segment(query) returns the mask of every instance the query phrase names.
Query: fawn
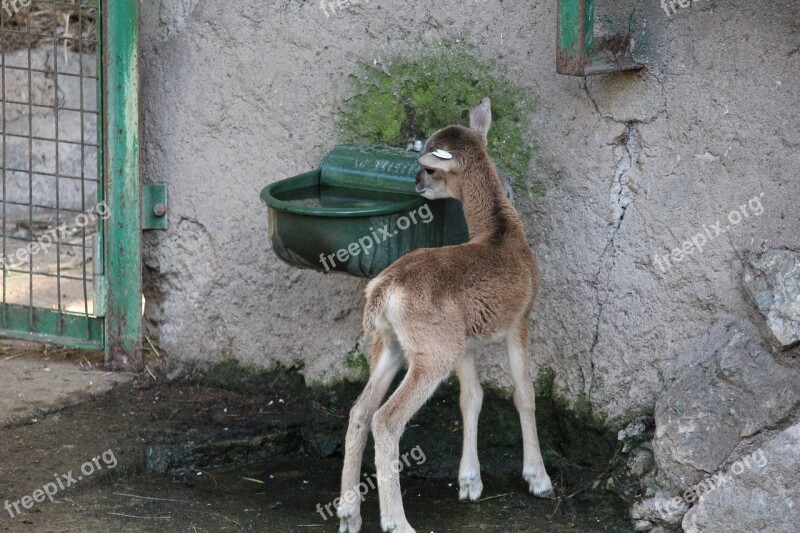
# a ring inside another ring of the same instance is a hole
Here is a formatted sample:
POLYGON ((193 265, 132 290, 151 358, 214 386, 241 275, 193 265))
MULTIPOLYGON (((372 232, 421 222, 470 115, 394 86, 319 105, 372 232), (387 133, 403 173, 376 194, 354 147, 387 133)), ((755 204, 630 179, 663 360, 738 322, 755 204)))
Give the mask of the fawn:
POLYGON ((483 395, 477 375, 472 347, 491 341, 505 340, 509 365, 514 387, 514 401, 520 415, 524 450, 523 476, 534 496, 555 497, 552 484, 543 464, 535 422, 534 391, 528 369, 528 321, 537 291, 538 272, 520 217, 506 196, 496 169, 487 152, 486 138, 491 124, 491 103, 487 97, 470 114, 470 126, 449 125, 430 136, 418 161, 421 168, 416 177, 416 191, 427 199, 456 198, 462 202, 469 233, 469 242, 460 245, 416 250, 402 257, 367 285, 363 323, 365 330, 374 336, 369 382, 351 410, 346 439, 339 511, 341 533, 357 533, 361 528, 359 480, 363 452, 371 426, 374 438, 382 531, 414 533, 404 513, 398 472, 392 469, 399 456, 399 440, 407 423, 454 368, 460 381, 460 404, 463 420, 463 451, 459 471, 459 499, 478 500, 483 488, 477 451, 477 426, 483 395), (381 407, 380 403, 405 359, 409 368, 399 387, 381 407))

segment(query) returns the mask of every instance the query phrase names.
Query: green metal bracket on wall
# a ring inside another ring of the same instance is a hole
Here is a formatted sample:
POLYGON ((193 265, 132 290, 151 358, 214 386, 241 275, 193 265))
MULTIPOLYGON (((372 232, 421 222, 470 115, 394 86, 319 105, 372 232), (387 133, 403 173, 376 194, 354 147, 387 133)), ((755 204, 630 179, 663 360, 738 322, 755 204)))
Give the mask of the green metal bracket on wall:
POLYGON ((168 226, 168 207, 166 186, 162 184, 151 184, 143 186, 142 193, 142 230, 166 230, 168 226))
POLYGON ((105 351, 107 363, 113 367, 136 371, 143 371, 142 345, 141 194, 139 171, 140 126, 138 98, 139 89, 138 45, 139 0, 105 0, 103 24, 104 44, 102 65, 103 73, 103 98, 105 143, 103 156, 104 164, 106 201, 111 214, 104 235, 104 247, 107 261, 105 275, 108 282, 107 304, 105 321, 106 339, 105 351))
POLYGON ((594 0, 558 0, 557 72, 564 75, 585 76, 642 68, 644 66, 631 59, 629 38, 620 34, 595 41, 594 36, 594 0))

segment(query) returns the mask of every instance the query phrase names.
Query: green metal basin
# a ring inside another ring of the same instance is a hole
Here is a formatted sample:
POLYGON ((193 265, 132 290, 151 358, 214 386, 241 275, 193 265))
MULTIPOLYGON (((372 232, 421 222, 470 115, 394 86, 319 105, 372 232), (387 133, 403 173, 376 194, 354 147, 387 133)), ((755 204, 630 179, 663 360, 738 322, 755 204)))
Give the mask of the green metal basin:
POLYGON ((336 147, 324 157, 319 169, 270 184, 261 191, 261 197, 268 207, 270 238, 273 250, 280 259, 293 266, 325 272, 338 271, 361 277, 374 277, 400 257, 416 248, 435 247, 462 243, 468 240, 467 229, 460 203, 454 200, 428 200, 416 194, 414 176, 419 168, 416 161, 419 154, 398 149, 374 146, 347 145, 336 147))

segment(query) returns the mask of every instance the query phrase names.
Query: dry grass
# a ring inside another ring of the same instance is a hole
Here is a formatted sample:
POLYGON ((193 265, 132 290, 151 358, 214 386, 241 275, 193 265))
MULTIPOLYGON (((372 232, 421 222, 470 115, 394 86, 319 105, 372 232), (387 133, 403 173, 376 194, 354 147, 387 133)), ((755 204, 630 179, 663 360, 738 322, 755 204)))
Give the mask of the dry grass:
POLYGON ((95 50, 96 30, 95 19, 97 11, 95 7, 100 0, 33 0, 30 6, 26 8, 20 7, 18 12, 14 12, 16 6, 20 6, 19 0, 6 0, 5 4, 13 15, 9 17, 6 8, 0 8, 0 40, 4 53, 27 48, 30 44, 32 48, 44 45, 53 45, 56 40, 60 50, 80 51, 91 54, 95 50))
POLYGON ((0 339, 0 362, 24 357, 37 358, 43 357, 56 361, 73 361, 83 369, 92 370, 104 365, 103 352, 82 350, 75 348, 8 339, 0 339))

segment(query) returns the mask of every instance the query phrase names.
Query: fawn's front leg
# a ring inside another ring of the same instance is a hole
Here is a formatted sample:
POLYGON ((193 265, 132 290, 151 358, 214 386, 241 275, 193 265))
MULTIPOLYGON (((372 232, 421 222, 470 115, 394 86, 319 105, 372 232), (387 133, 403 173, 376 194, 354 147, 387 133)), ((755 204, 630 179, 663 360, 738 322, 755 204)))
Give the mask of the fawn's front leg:
POLYGON ((555 494, 551 481, 545 469, 540 449, 536 425, 535 412, 535 395, 528 369, 528 336, 527 321, 523 320, 519 327, 507 334, 507 355, 514 388, 514 401, 519 413, 521 424, 523 440, 523 477, 529 484, 529 490, 536 496, 546 498, 554 498, 555 494))

